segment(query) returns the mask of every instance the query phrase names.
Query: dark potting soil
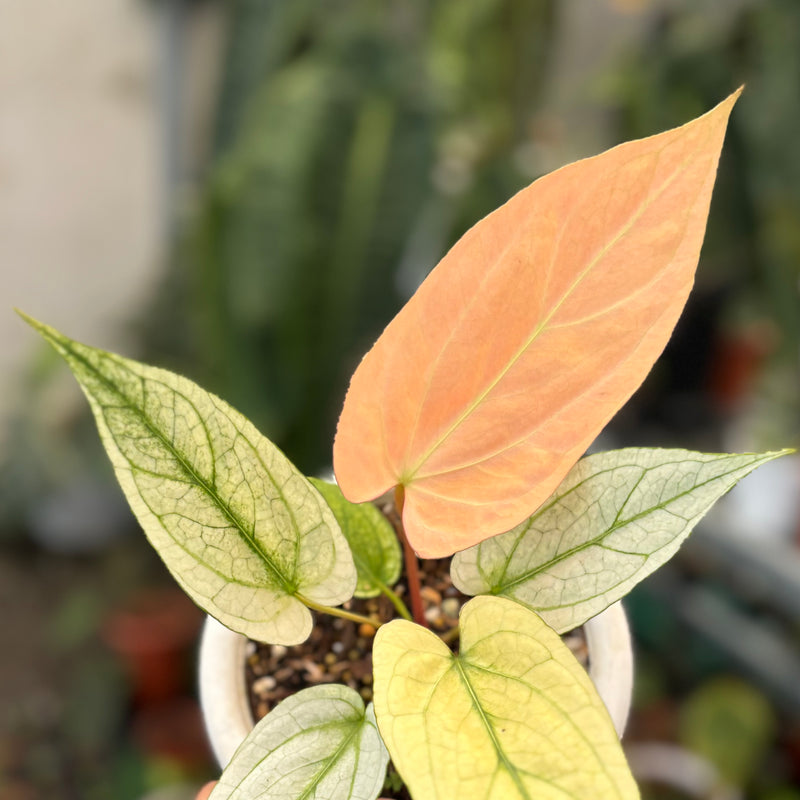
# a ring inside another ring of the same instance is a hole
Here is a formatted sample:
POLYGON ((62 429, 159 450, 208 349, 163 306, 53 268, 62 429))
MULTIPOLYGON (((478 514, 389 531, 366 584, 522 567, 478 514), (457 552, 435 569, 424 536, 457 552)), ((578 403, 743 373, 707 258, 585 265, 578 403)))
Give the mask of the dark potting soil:
MULTIPOLYGON (((372 641, 377 628, 365 623, 360 624, 329 615, 317 614, 311 636, 302 644, 290 647, 249 642, 245 669, 251 709, 255 720, 260 720, 283 699, 302 689, 325 683, 342 683, 357 691, 367 704, 372 700, 372 641)), ((435 633, 444 634, 457 625, 460 608, 469 598, 454 587, 450 578, 450 558, 419 561, 422 597, 429 626, 435 633)), ((353 599, 343 605, 344 609, 385 622, 397 617, 397 611, 385 596, 367 599, 353 599)), ((390 764, 389 775, 381 797, 396 800, 412 800, 390 764)), ((588 653, 582 628, 563 636, 565 642, 584 666, 588 664, 588 653)), ((410 607, 404 574, 393 589, 410 607)), ((391 520, 393 508, 388 504, 383 510, 391 520)), ((457 650, 457 638, 451 647, 457 650)))

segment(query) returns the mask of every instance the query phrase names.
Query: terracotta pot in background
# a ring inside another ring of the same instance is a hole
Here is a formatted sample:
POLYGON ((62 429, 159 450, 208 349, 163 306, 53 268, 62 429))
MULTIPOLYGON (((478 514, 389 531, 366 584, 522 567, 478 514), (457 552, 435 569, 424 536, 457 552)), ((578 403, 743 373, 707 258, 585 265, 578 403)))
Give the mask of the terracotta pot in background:
POLYGON ((123 663, 131 683, 132 697, 135 704, 143 706, 159 703, 186 692, 190 683, 187 668, 187 658, 191 652, 202 621, 202 614, 181 590, 169 588, 149 590, 138 593, 124 606, 113 612, 104 623, 102 633, 104 641, 123 663))

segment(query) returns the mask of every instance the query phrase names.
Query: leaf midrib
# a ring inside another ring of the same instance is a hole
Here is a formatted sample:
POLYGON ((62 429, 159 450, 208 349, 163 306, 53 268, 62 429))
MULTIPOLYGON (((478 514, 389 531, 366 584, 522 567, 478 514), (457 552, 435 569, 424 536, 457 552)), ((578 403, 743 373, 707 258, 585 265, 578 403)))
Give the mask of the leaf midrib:
MULTIPOLYGON (((517 682, 534 693, 542 700, 548 703, 551 708, 556 709, 560 716, 572 725, 576 733, 593 754, 599 764, 603 765, 603 759, 591 739, 580 726, 574 725, 571 715, 561 707, 540 687, 523 679, 521 676, 500 672, 475 662, 469 662, 469 668, 495 677, 501 680, 517 682)), ((544 778, 540 775, 527 772, 538 780, 549 784, 564 791, 563 787, 558 787, 554 782, 544 778)), ((619 797, 619 788, 612 782, 615 792, 619 797)), ((494 729, 486 718, 484 723, 494 729)), ((477 703, 477 695, 473 694, 473 699, 477 703)), ((478 707, 483 717, 482 708, 478 707)), ((464 672, 464 679, 468 683, 466 676, 464 672)), ((457 660, 462 657, 458 655, 457 660)))
MULTIPOLYGON (((366 720, 364 716, 359 722, 353 721, 349 726, 351 729, 334 753, 328 758, 322 770, 315 774, 314 778, 309 784, 297 800, 304 800, 311 796, 310 792, 317 787, 324 778, 332 769, 339 760, 341 756, 350 746, 350 744, 363 729, 366 720)), ((352 778, 354 781, 359 759, 359 751, 356 747, 356 763, 352 778)), ((330 725, 321 725, 307 730, 313 730, 325 727, 330 727, 330 725)))
MULTIPOLYGON (((350 729, 336 750, 330 755, 319 760, 318 763, 324 764, 323 768, 314 774, 301 794, 297 796, 296 800, 305 800, 340 759, 342 754, 349 748, 350 744, 368 723, 365 714, 358 720, 349 720, 345 722, 327 721, 298 730, 295 734, 283 740, 277 748, 269 751, 259 763, 245 775, 234 788, 234 791, 240 789, 243 784, 255 771, 259 764, 278 750, 284 748, 299 737, 317 731, 346 727, 350 729)), ((359 752, 356 747, 356 766, 359 759, 359 752)))
MULTIPOLYGON (((155 436, 175 458, 191 481, 209 496, 214 503, 239 532, 245 542, 254 554, 260 558, 286 593, 295 596, 298 590, 282 573, 256 539, 230 507, 220 496, 214 487, 210 486, 192 467, 183 454, 173 446, 160 430, 153 425, 151 421, 138 406, 131 402, 129 398, 87 359, 73 348, 69 342, 54 338, 47 330, 45 334, 54 339, 54 343, 64 348, 71 357, 77 361, 89 372, 102 382, 104 386, 123 401, 123 406, 135 414, 150 433, 155 436)), ((111 354, 105 354, 108 358, 143 382, 146 378, 133 372, 114 358, 111 354)), ((117 450, 130 465, 132 471, 139 470, 117 446, 117 450)), ((282 500, 283 496, 271 476, 268 476, 282 500)), ((197 411, 193 403, 184 394, 180 395, 197 411)), ((214 451, 210 448, 215 472, 216 466, 214 451)), ((175 390, 165 386, 170 392, 175 390)), ((203 417, 197 412, 201 422, 203 417)))
POLYGON ((524 800, 533 800, 522 781, 517 769, 509 760, 496 735, 495 731, 486 714, 461 662, 461 656, 453 656, 453 663, 458 673, 460 679, 470 697, 473 707, 479 716, 494 748, 499 761, 511 778, 524 800))
POLYGON ((688 167, 688 158, 659 189, 648 198, 621 228, 602 248, 549 311, 547 315, 534 329, 532 333, 502 367, 493 380, 421 456, 417 460, 413 468, 404 472, 401 483, 406 486, 411 485, 422 467, 456 429, 466 421, 546 328, 553 317, 584 279, 597 265, 607 252, 627 234, 635 223, 658 198, 688 167))
MULTIPOLYGON (((503 595, 519 585, 535 578, 563 561, 588 548, 600 544, 608 537, 620 529, 658 510, 667 510, 669 506, 694 491, 716 480, 724 479, 748 465, 744 465, 715 476, 701 483, 695 484, 691 489, 671 497, 668 501, 652 506, 641 512, 623 520, 619 520, 619 516, 632 495, 635 487, 631 491, 621 507, 614 524, 599 535, 565 552, 511 580, 491 586, 491 595, 503 595)), ((535 520, 557 503, 575 491, 588 481, 602 474, 612 471, 626 465, 620 465, 594 473, 555 499, 545 508, 530 518, 528 526, 517 538, 513 550, 515 551, 519 543, 529 532, 535 520)), ((650 553, 637 555, 642 557, 645 562, 661 548, 650 553)), ((637 487, 649 470, 645 467, 642 474, 636 484, 637 487)), ((510 559, 507 559, 503 571, 507 570, 510 559)), ((677 461, 658 465, 659 468, 671 463, 678 464, 677 461)), ((674 541, 675 536, 670 541, 674 541)))

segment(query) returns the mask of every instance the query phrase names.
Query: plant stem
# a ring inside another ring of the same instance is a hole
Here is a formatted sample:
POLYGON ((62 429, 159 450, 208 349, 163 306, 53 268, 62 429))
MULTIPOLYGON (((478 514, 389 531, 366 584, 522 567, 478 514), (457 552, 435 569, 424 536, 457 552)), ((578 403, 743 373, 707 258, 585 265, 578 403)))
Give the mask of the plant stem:
POLYGON ((354 613, 338 607, 331 607, 319 604, 299 594, 293 595, 309 608, 319 612, 349 620, 358 623, 363 623, 368 624, 377 629, 382 623, 374 618, 354 613))
POLYGON ((407 607, 396 593, 389 587, 381 583, 379 587, 381 591, 389 600, 401 616, 408 621, 413 621, 413 618, 407 607))
POLYGON ((430 628, 425 617, 421 594, 421 588, 417 556, 408 542, 402 524, 402 516, 404 501, 404 490, 402 485, 397 485, 395 492, 395 504, 399 520, 397 531, 402 543, 403 547, 411 609, 414 621, 425 628, 430 628))

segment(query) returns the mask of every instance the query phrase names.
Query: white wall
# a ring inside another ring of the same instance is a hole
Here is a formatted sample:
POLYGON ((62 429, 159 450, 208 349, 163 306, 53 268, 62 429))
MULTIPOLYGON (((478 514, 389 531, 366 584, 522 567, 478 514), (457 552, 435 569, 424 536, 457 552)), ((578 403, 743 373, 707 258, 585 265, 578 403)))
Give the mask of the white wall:
POLYGON ((159 218, 162 212, 158 118, 156 17, 150 3, 133 0, 0 0, 0 387, 0 432, 12 401, 16 375, 39 341, 12 311, 13 305, 62 329, 70 335, 110 348, 122 345, 123 323, 147 294, 157 273, 162 239, 159 218))

